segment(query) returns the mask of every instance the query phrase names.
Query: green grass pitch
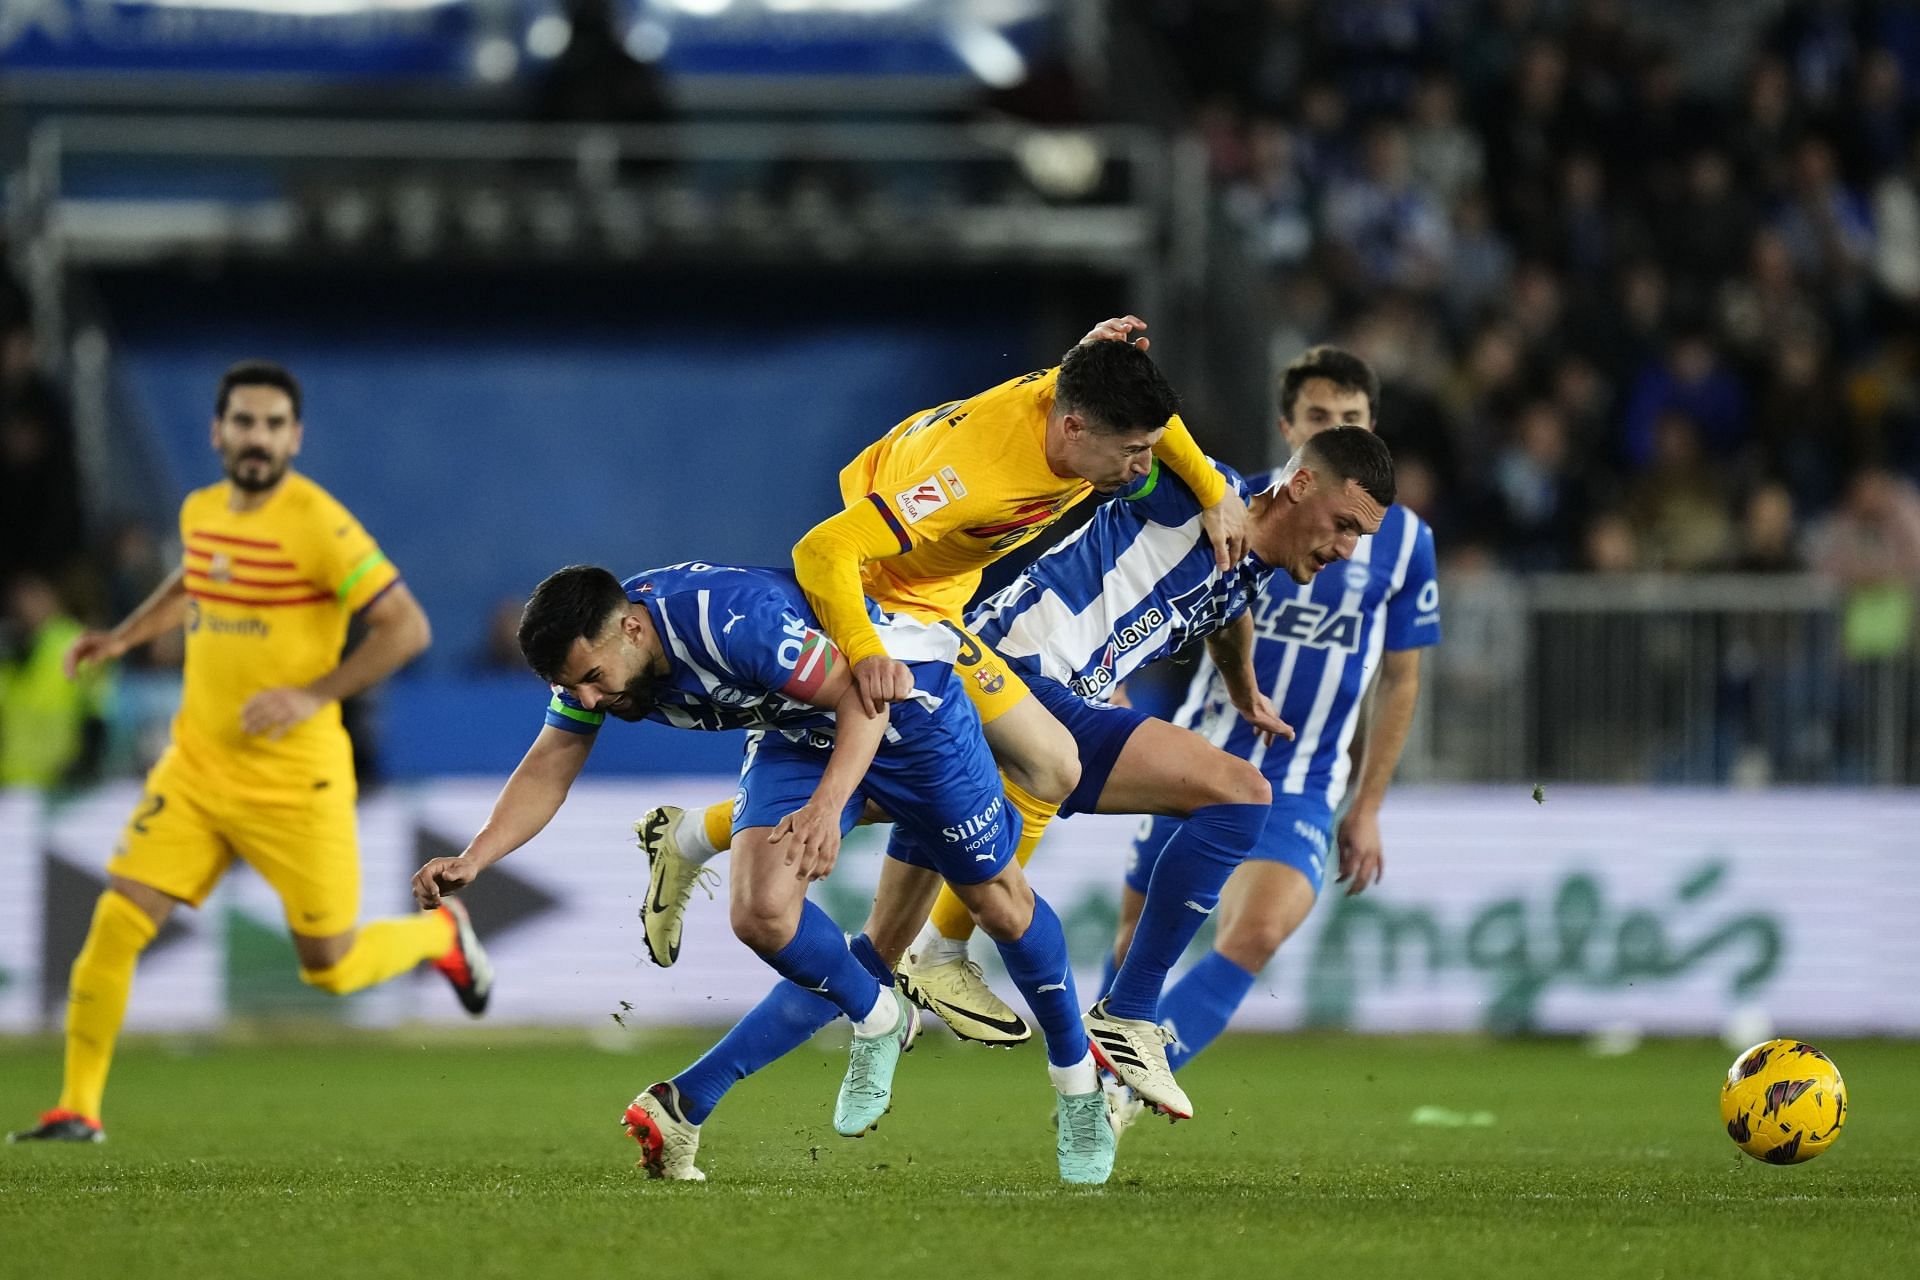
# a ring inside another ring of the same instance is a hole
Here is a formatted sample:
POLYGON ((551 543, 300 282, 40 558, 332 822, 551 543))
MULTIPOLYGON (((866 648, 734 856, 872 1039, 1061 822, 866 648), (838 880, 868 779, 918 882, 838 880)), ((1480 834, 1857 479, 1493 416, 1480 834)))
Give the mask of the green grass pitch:
MULTIPOLYGON (((1626 1057, 1594 1058, 1573 1042, 1312 1036, 1228 1038, 1183 1075, 1201 1116, 1177 1127, 1146 1119, 1125 1140, 1114 1180, 1104 1189, 1064 1189, 1055 1180, 1048 1090, 1037 1045, 1009 1053, 962 1046, 936 1031, 901 1065, 894 1112, 865 1140, 838 1139, 828 1125, 844 1052, 826 1037, 738 1089, 702 1133, 706 1185, 649 1184, 615 1121, 628 1096, 705 1048, 707 1034, 627 1035, 629 1053, 482 1029, 428 1043, 354 1033, 271 1044, 129 1045, 115 1068, 106 1147, 0 1147, 0 1277, 597 1277, 943 1277, 1211 1276, 1410 1277, 1887 1277, 1920 1275, 1920 1045, 1824 1043, 1848 1079, 1853 1113, 1833 1150, 1806 1166, 1771 1169, 1739 1155, 1719 1127, 1716 1089, 1732 1052, 1709 1042, 1655 1042, 1626 1057)), ((0 1123, 19 1124, 47 1103, 57 1078, 57 1045, 0 1043, 0 1123)))

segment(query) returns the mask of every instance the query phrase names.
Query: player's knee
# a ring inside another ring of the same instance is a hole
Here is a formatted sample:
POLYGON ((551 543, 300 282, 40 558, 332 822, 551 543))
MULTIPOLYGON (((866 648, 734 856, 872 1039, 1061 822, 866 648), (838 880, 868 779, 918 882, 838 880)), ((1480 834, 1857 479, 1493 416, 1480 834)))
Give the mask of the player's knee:
POLYGON ((1233 763, 1208 772, 1206 785, 1210 793, 1207 804, 1249 804, 1267 806, 1272 803, 1271 785, 1258 768, 1237 757, 1228 757, 1233 763))
POLYGON ((1025 790, 1043 803, 1057 805, 1063 803, 1079 783, 1082 770, 1069 737, 1066 754, 1051 756, 1025 762, 1019 769, 1010 771, 1025 790))
POLYGON ((1016 865, 996 880, 975 887, 967 894, 966 903, 978 927, 996 942, 1014 942, 1023 936, 1031 926, 1034 912, 1034 897, 1031 887, 1016 865))
POLYGON ((1214 948, 1241 968, 1256 974, 1262 971, 1296 927, 1296 922, 1281 916, 1249 913, 1241 915, 1219 933, 1214 948))
POLYGON ((776 909, 770 904, 748 898, 732 902, 730 910, 730 923, 735 936, 758 954, 767 955, 777 952, 792 939, 796 926, 790 912, 776 909))

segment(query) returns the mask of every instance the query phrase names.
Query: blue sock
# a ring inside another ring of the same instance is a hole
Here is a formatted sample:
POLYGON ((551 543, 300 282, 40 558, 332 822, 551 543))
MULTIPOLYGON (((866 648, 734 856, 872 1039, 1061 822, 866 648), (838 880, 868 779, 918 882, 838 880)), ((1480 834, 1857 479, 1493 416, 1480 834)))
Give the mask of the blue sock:
POLYGON ((1071 970, 1063 928, 1057 915, 1044 899, 1035 894, 1033 916, 1027 931, 1014 942, 995 942, 1007 970, 1043 1030, 1049 1062, 1061 1068, 1079 1063, 1088 1053, 1088 1038, 1080 1017, 1080 1007, 1071 970))
MULTIPOLYGON (((703 1122, 732 1086, 805 1043, 812 1036, 839 1016, 840 1010, 823 997, 784 979, 700 1059, 672 1079, 682 1097, 686 1118, 695 1125, 703 1122)), ((863 933, 848 941, 849 951, 884 985, 892 986, 892 974, 868 938, 863 933)))
POLYGON ((1170 1068, 1176 1071, 1214 1041, 1223 1030, 1246 997, 1256 976, 1219 952, 1211 950, 1162 996, 1159 1010, 1161 1023, 1175 1031, 1176 1040, 1167 1053, 1170 1068))
POLYGON ((841 1011, 820 995, 806 991, 790 981, 782 980, 705 1054, 671 1081, 680 1089, 687 1120, 700 1125, 734 1084, 784 1056, 837 1018, 841 1011))
POLYGON ((1112 987, 1119 965, 1113 950, 1110 946, 1104 957, 1099 989, 1095 996, 1096 1001, 1109 993, 1112 987))
POLYGON ((1108 1013, 1128 1019, 1157 1020, 1160 994, 1167 975, 1216 906, 1223 886, 1260 834, 1268 814, 1268 806, 1253 804, 1218 804, 1197 809, 1169 841, 1153 871, 1143 911, 1126 958, 1118 970, 1106 996, 1108 1013))
POLYGON ((850 950, 848 941, 824 910, 808 899, 802 905, 799 923, 793 938, 778 951, 762 958, 785 978, 809 992, 821 994, 850 1019, 857 1022, 871 1012, 879 994, 878 981, 850 950))

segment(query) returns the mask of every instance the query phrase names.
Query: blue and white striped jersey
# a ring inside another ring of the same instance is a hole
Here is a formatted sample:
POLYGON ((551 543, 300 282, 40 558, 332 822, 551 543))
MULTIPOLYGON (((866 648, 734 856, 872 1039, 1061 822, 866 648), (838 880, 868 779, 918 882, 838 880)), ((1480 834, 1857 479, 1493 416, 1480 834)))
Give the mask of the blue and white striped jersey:
MULTIPOLYGON (((641 573, 622 582, 629 600, 644 604, 663 644, 670 669, 651 689, 646 719, 681 728, 706 730, 771 729, 798 739, 833 731, 834 715, 801 699, 802 692, 817 689, 842 656, 822 631, 792 571, 690 562, 641 573)), ((952 664, 958 654, 959 638, 948 629, 883 613, 869 600, 867 609, 891 656, 906 662, 952 664)), ((567 732, 591 734, 605 721, 605 712, 585 710, 570 694, 555 688, 547 707, 545 723, 567 732)), ((942 699, 919 686, 914 698, 934 710, 942 699)))
MULTIPOLYGON (((1348 749, 1355 732, 1359 702, 1384 650, 1398 651, 1430 646, 1440 642, 1439 594, 1431 529, 1404 506, 1390 506, 1377 533, 1360 538, 1349 561, 1330 565, 1304 587, 1275 575, 1255 605, 1255 669, 1261 685, 1297 737, 1264 745, 1229 703, 1224 683, 1209 657, 1203 655, 1174 723, 1196 730, 1218 746, 1257 765, 1278 794, 1317 796, 1336 809, 1345 794, 1350 768, 1348 749)), ((1252 478, 1255 486, 1271 482, 1273 472, 1252 478)))
MULTIPOLYGON (((1089 522, 1033 563, 1014 582, 978 606, 967 618, 970 629, 1022 674, 1051 677, 1085 699, 1104 700, 1132 671, 1228 624, 1247 611, 1273 570, 1251 555, 1223 574, 1217 570, 1213 548, 1201 527, 1201 506, 1189 487, 1156 461, 1148 475, 1103 504, 1089 522)), ((1245 500, 1248 483, 1228 467, 1218 468, 1245 500)))

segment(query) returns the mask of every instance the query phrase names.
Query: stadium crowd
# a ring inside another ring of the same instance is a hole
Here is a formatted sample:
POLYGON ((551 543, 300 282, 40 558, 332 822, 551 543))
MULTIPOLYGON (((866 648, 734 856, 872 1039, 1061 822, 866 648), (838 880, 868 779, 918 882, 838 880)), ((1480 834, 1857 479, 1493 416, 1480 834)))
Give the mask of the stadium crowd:
POLYGON ((1847 578, 1920 579, 1920 353, 1915 326, 1920 274, 1920 7, 1898 3, 1683 6, 1736 50, 1733 72, 1715 79, 1661 35, 1660 6, 1580 1, 1267 0, 1250 4, 1157 4, 1142 11, 1207 147, 1223 214, 1259 277, 1277 363, 1329 336, 1364 354, 1385 376, 1382 425, 1401 462, 1403 494, 1437 525, 1441 548, 1525 570, 1828 570, 1847 578))

